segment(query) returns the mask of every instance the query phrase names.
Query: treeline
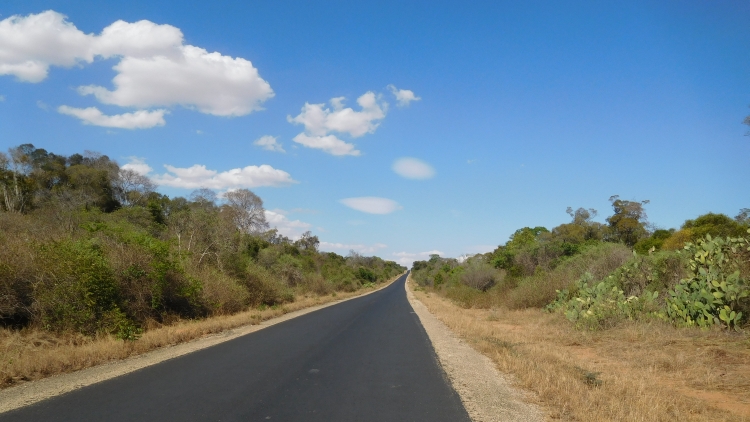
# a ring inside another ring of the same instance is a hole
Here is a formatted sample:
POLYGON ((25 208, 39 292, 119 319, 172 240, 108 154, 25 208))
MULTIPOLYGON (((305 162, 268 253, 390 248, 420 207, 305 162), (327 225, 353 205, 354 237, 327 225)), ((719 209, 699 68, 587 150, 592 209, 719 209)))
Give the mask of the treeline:
POLYGON ((641 319, 656 318, 670 321, 678 325, 707 327, 713 325, 736 328, 748 323, 750 312, 750 209, 742 209, 734 218, 721 214, 709 213, 687 221, 678 229, 658 229, 648 222, 645 206, 649 201, 628 201, 613 195, 610 199, 614 213, 602 223, 594 221, 596 210, 567 208, 572 221, 553 228, 525 227, 516 231, 507 242, 490 253, 475 255, 461 261, 434 255, 427 261, 416 261, 413 265, 413 276, 420 285, 440 292, 468 307, 542 308, 562 312, 578 325, 593 328, 606 327, 624 319, 641 319))
POLYGON ((28 144, 10 149, 8 155, 0 153, 0 322, 5 327, 35 327, 57 332, 78 332, 87 335, 110 333, 125 339, 135 338, 146 326, 166 324, 181 318, 196 318, 238 312, 251 307, 275 306, 307 294, 324 295, 380 283, 406 270, 396 263, 351 252, 348 257, 318 251, 319 239, 308 232, 295 241, 268 227, 261 199, 246 188, 226 193, 220 202, 213 190, 199 189, 186 198, 170 198, 155 191, 155 185, 147 178, 131 170, 121 168, 105 155, 89 152, 65 157, 28 144))

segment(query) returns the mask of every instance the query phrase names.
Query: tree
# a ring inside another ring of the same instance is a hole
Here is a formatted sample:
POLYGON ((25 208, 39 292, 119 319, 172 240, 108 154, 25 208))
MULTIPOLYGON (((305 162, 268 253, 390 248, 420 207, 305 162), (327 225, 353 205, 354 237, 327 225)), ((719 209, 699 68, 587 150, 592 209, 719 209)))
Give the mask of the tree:
POLYGON ((708 234, 721 237, 736 237, 746 235, 746 229, 739 221, 722 214, 707 213, 692 220, 686 220, 681 229, 690 229, 694 242, 708 234))
POLYGON ((3 208, 7 211, 20 213, 26 211, 31 207, 32 197, 37 188, 36 180, 31 176, 34 169, 34 159, 40 160, 40 154, 34 152, 41 151, 43 156, 47 154, 45 150, 36 150, 32 144, 24 144, 19 146, 8 149, 8 156, 0 152, 0 191, 2 191, 3 208))
POLYGON ((115 196, 123 206, 143 205, 147 202, 149 194, 155 190, 156 186, 149 178, 134 171, 129 169, 120 169, 118 173, 118 177, 114 180, 115 196))
POLYGON ((738 223, 746 225, 750 225, 750 208, 742 208, 738 214, 735 218, 735 219, 738 223))
POLYGON ((237 189, 239 190, 230 191, 225 194, 225 197, 232 220, 241 232, 249 234, 262 232, 268 229, 268 224, 265 217, 265 212, 262 199, 247 189, 237 189))
POLYGON ((591 208, 590 209, 580 208, 574 211, 572 207, 568 207, 566 211, 571 217, 572 221, 566 224, 562 224, 552 229, 552 235, 548 238, 552 241, 559 241, 566 244, 575 245, 580 244, 588 240, 600 240, 602 236, 602 224, 592 220, 598 213, 595 209, 591 208))
POLYGON ((317 236, 312 235, 311 231, 307 231, 302 234, 301 238, 294 243, 295 246, 304 251, 317 252, 318 246, 320 242, 317 236))
POLYGON ((201 188, 193 191, 190 195, 190 200, 195 203, 201 207, 206 207, 210 208, 214 207, 217 199, 217 195, 213 190, 206 188, 201 188))
POLYGON ((516 230, 510 237, 505 247, 513 251, 517 251, 538 241, 539 237, 542 233, 547 233, 550 231, 541 225, 533 228, 526 227, 516 230))
POLYGON ((612 233, 612 240, 623 242, 623 243, 632 248, 641 238, 647 237, 648 233, 646 229, 647 217, 643 206, 649 203, 649 200, 639 201, 631 201, 619 199, 619 195, 615 195, 609 198, 615 214, 607 218, 608 223, 612 233))

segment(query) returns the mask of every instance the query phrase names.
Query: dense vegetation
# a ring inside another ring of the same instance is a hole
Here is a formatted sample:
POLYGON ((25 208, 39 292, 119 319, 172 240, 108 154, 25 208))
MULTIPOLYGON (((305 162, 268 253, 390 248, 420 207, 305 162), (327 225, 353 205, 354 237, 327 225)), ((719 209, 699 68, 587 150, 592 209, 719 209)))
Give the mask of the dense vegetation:
POLYGON ((227 192, 220 202, 212 190, 197 189, 189 198, 170 198, 155 192, 153 182, 131 170, 123 169, 105 155, 90 152, 65 157, 26 144, 9 150, 9 155, 0 154, 0 322, 5 327, 35 327, 55 332, 77 332, 89 335, 112 333, 124 339, 137 337, 144 327, 167 323, 182 318, 196 318, 237 312, 255 306, 273 306, 290 301, 300 294, 330 294, 336 291, 351 291, 386 280, 406 270, 396 263, 351 252, 348 257, 318 251, 318 238, 309 232, 294 241, 267 227, 262 200, 248 189, 227 192))
POLYGON ((415 261, 413 267, 413 278, 422 286, 441 293, 467 307, 542 308, 563 314, 579 326, 593 329, 611 326, 622 320, 658 318, 682 326, 738 328, 748 324, 750 313, 750 209, 742 209, 734 219, 722 214, 709 213, 685 222, 679 230, 656 229, 648 222, 644 207, 649 201, 628 201, 613 195, 610 200, 614 212, 602 224, 593 220, 597 213, 594 209, 567 209, 572 221, 549 230, 544 227, 525 227, 516 231, 505 244, 489 253, 471 256, 461 261, 432 255, 428 261, 415 261))

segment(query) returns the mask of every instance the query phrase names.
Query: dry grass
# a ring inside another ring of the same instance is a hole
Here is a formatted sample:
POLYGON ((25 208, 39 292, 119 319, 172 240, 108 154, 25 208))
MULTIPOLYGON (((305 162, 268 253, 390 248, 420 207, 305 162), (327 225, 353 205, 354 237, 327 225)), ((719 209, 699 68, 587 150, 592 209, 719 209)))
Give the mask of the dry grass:
POLYGON ((494 309, 464 309, 433 293, 417 291, 416 296, 442 321, 479 351, 493 359, 501 371, 515 375, 518 385, 536 393, 541 405, 545 406, 551 419, 586 421, 718 421, 750 421, 750 335, 744 334, 676 328, 662 323, 629 323, 604 331, 593 332, 577 331, 563 317, 534 309, 520 310, 494 309))
MULTIPOLYGON (((159 348, 186 342, 208 335, 250 324, 258 324, 263 321, 306 308, 356 296, 372 291, 370 287, 353 292, 340 292, 329 295, 306 295, 282 306, 264 309, 252 309, 231 315, 222 315, 200 320, 180 320, 168 325, 149 327, 140 339, 133 341, 122 341, 110 336, 94 338, 76 334, 61 336, 35 329, 26 329, 19 331, 0 329, 0 388, 6 388, 21 382, 39 379, 62 373, 66 373, 144 353, 159 348)), ((384 287, 397 279, 396 277, 378 287, 384 287)))

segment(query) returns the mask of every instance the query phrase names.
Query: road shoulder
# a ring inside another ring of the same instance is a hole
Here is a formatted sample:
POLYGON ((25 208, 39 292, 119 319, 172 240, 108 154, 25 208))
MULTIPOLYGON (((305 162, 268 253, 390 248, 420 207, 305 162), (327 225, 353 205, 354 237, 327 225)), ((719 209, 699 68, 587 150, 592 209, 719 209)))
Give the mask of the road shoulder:
POLYGON ((544 415, 540 408, 526 401, 530 394, 513 387, 510 382, 508 376, 501 374, 490 359, 473 349, 465 342, 461 340, 444 324, 428 311, 426 306, 416 298, 411 289, 412 282, 410 276, 405 284, 407 298, 429 336, 441 364, 454 388, 458 393, 467 411, 474 422, 516 421, 544 421, 544 415))

